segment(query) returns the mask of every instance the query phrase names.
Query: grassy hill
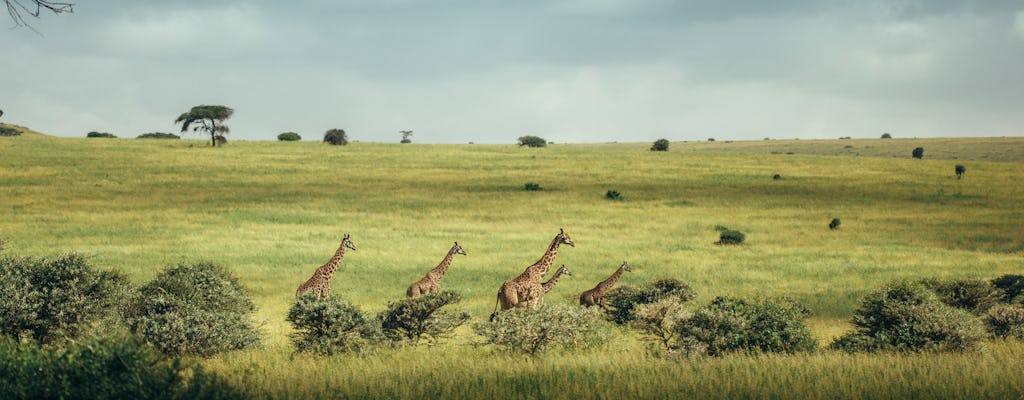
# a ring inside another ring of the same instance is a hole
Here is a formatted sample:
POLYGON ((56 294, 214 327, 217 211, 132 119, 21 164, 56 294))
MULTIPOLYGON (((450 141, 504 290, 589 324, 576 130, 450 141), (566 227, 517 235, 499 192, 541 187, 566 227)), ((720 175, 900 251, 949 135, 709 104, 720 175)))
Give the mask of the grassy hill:
POLYGON ((492 312, 497 287, 537 259, 561 227, 578 243, 560 252, 557 261, 573 271, 546 300, 573 304, 578 293, 608 276, 624 259, 635 267, 618 285, 635 285, 665 277, 681 278, 698 290, 697 304, 719 296, 785 295, 804 303, 814 312, 812 327, 823 344, 843 332, 861 296, 894 278, 971 277, 988 279, 1007 273, 1024 273, 1024 187, 1018 183, 1024 162, 1024 138, 823 140, 672 143, 670 152, 648 152, 649 143, 567 144, 534 149, 503 145, 445 145, 354 143, 340 148, 311 142, 233 142, 219 149, 194 140, 74 139, 26 135, 0 138, 1 237, 8 241, 7 254, 49 255, 72 250, 86 255, 99 267, 123 270, 141 284, 165 267, 183 261, 211 260, 234 271, 251 291, 264 324, 266 349, 232 354, 205 361, 258 391, 355 398, 370 393, 408 397, 449 397, 583 395, 594 385, 610 396, 661 397, 669 392, 741 397, 771 384, 779 397, 795 384, 811 397, 860 397, 869 393, 863 382, 878 384, 883 398, 956 394, 963 369, 991 369, 969 377, 995 397, 1024 393, 1020 382, 1006 384, 1000 370, 1021 371, 1024 345, 1005 342, 986 355, 851 356, 829 353, 809 356, 751 357, 676 362, 652 359, 629 333, 603 351, 528 361, 473 347, 468 331, 439 348, 397 350, 377 357, 292 358, 284 317, 298 285, 331 256, 343 234, 350 233, 359 250, 348 253, 332 283, 334 293, 368 310, 377 311, 403 296, 407 286, 439 262, 454 240, 460 243, 469 255, 457 258, 441 284, 465 297, 461 305, 480 320, 492 312), (744 232, 748 240, 741 246, 715 246, 721 225, 744 232), (415 389, 395 384, 412 379, 418 382, 450 378, 453 385, 427 384, 415 389), (899 378, 877 373, 881 367, 903 371, 899 378), (924 160, 909 157, 914 147, 925 147, 924 160), (963 180, 953 175, 956 163, 968 168, 963 180), (606 380, 634 382, 623 388, 610 387, 606 380), (606 200, 608 190, 621 192, 621 201, 606 200), (830 219, 841 218, 841 229, 829 231, 830 219), (541 191, 523 191, 525 183, 539 183, 541 191), (848 370, 849 377, 829 373, 834 369, 848 370), (763 372, 766 363, 780 373, 763 372), (281 382, 299 382, 299 389, 281 382))

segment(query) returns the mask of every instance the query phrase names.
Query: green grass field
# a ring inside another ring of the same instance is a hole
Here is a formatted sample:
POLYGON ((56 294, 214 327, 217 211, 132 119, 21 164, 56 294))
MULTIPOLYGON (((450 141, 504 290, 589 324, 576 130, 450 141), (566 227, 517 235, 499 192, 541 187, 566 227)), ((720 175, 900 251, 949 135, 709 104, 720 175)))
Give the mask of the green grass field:
POLYGON ((375 355, 320 358, 292 354, 285 317, 297 286, 332 255, 343 234, 350 233, 358 250, 348 252, 332 282, 333 292, 366 310, 379 311, 437 263, 456 240, 465 248, 441 283, 464 296, 461 305, 480 322, 493 310, 497 287, 539 258, 560 227, 570 234, 578 246, 562 249, 556 262, 572 269, 546 301, 574 303, 578 294, 606 277, 625 259, 635 268, 618 282, 629 286, 667 277, 682 279, 698 291, 697 304, 719 296, 788 295, 815 312, 809 324, 824 345, 845 331, 859 297, 894 278, 990 278, 1024 271, 1024 138, 673 142, 669 152, 649 152, 650 143, 561 144, 535 149, 504 145, 446 145, 355 143, 340 148, 312 142, 234 142, 212 149, 199 140, 71 139, 29 134, 0 138, 0 237, 8 240, 6 254, 45 256, 70 251, 86 255, 98 268, 122 270, 140 284, 170 264, 210 260, 234 270, 255 298, 265 340, 262 349, 227 354, 203 362, 261 397, 592 398, 736 397, 1019 398, 1024 395, 1024 344, 1015 341, 990 343, 983 352, 970 354, 848 355, 829 351, 797 356, 748 356, 672 361, 652 357, 632 332, 623 330, 600 351, 548 355, 537 359, 501 354, 480 346, 468 328, 441 346, 382 351, 375 355), (716 246, 718 225, 746 233, 744 246, 716 246), (925 147, 924 160, 909 157, 914 147, 925 147), (621 202, 604 199, 608 190, 621 192, 621 202), (968 168, 964 179, 955 179, 955 164, 968 168), (542 191, 522 190, 527 182, 540 183, 542 191), (830 219, 841 218, 841 229, 829 231, 830 219))

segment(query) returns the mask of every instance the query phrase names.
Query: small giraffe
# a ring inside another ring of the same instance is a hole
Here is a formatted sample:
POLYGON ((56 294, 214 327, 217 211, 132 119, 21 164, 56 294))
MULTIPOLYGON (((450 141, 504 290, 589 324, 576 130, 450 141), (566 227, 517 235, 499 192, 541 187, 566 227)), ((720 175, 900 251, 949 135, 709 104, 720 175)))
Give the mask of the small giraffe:
POLYGON ((600 283, 595 287, 582 293, 580 296, 580 304, 587 307, 597 305, 605 309, 607 309, 605 302, 605 294, 617 281, 623 272, 627 271, 631 271, 631 267, 624 261, 622 265, 608 278, 600 283))
POLYGON ((448 252, 439 265, 431 270, 421 279, 411 284, 407 290, 407 297, 415 297, 420 295, 432 293, 440 290, 440 286, 439 281, 444 275, 451 264, 455 254, 467 255, 456 241, 454 245, 448 252))
POLYGON ((544 296, 553 289, 562 275, 571 276, 573 275, 563 264, 554 274, 550 279, 542 284, 542 292, 537 302, 539 306, 543 304, 544 296))
POLYGON ((313 294, 321 298, 328 297, 330 293, 330 280, 337 268, 344 255, 346 248, 356 250, 348 234, 345 234, 340 245, 331 259, 325 264, 316 269, 312 276, 305 282, 299 286, 296 292, 296 299, 305 294, 313 294))
POLYGON ((522 274, 503 283, 498 292, 495 309, 490 318, 492 322, 497 314, 499 304, 502 311, 514 307, 537 306, 536 300, 543 295, 541 279, 547 272, 553 263, 561 243, 574 247, 574 242, 561 228, 559 233, 554 238, 544 254, 536 263, 526 268, 522 274))

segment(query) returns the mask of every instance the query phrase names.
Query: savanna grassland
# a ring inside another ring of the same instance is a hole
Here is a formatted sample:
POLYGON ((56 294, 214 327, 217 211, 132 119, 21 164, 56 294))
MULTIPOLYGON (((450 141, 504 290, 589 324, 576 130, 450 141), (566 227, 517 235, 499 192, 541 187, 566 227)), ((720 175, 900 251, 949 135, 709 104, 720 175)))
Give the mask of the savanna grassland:
POLYGON ((482 345, 469 328, 437 346, 383 350, 369 355, 321 357, 293 354, 285 314, 293 303, 295 288, 332 255, 343 234, 350 233, 358 250, 348 252, 332 283, 334 293, 368 311, 379 311, 437 263, 456 240, 469 255, 458 257, 441 284, 465 298, 459 306, 483 322, 494 308, 496 288, 538 259, 560 227, 577 242, 574 248, 563 247, 556 262, 573 270, 547 298, 547 302, 574 303, 578 294, 606 277, 625 259, 634 267, 618 285, 636 285, 670 276, 687 282, 699 293, 694 303, 703 304, 718 296, 788 295, 813 310, 810 326, 823 346, 845 331, 861 296, 889 281, 905 278, 991 278, 1024 270, 1024 138, 673 142, 669 152, 649 152, 650 143, 560 144, 524 149, 511 145, 446 145, 355 143, 342 147, 310 142, 234 142, 214 149, 198 140, 71 139, 29 134, 0 138, 0 238, 7 239, 6 254, 46 256, 72 251, 85 255, 99 268, 123 270, 137 283, 144 283, 166 266, 206 259, 237 273, 256 301, 265 344, 259 349, 225 354, 201 362, 261 398, 394 398, 738 398, 1019 398, 1024 395, 1024 344, 1014 341, 990 342, 982 352, 962 354, 846 354, 824 349, 810 355, 772 355, 672 360, 652 357, 634 332, 623 329, 601 350, 549 354, 535 358, 505 354, 482 345), (745 232, 747 241, 741 246, 716 246, 719 225, 745 232), (925 147, 924 160, 909 157, 914 147, 925 147), (963 180, 953 175, 956 163, 967 167, 963 180), (605 199, 608 190, 621 192, 620 202, 605 199), (539 183, 541 191, 523 191, 525 183, 539 183), (838 217, 843 225, 833 232, 826 225, 838 217))

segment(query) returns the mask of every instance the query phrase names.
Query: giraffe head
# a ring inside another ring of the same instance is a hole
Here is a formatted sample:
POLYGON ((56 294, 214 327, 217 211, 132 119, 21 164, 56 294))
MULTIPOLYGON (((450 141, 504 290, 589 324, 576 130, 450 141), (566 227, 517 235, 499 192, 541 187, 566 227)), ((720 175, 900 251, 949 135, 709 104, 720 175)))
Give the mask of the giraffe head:
POLYGON ((572 274, 567 268, 564 264, 556 271, 556 275, 559 275, 572 276, 572 274))
POLYGON ((631 267, 625 260, 620 267, 620 269, 627 272, 631 272, 631 267))
POLYGON ((575 245, 573 241, 569 236, 569 235, 564 232, 564 228, 562 228, 559 233, 556 237, 558 240, 559 244, 566 244, 570 246, 575 247, 575 245))
POLYGON ((350 234, 345 234, 342 240, 341 247, 349 248, 350 249, 354 251, 356 250, 356 249, 353 243, 350 238, 350 234))
POLYGON ((453 245, 452 252, 453 254, 457 254, 466 255, 466 253, 457 242, 454 242, 454 247, 453 245))

